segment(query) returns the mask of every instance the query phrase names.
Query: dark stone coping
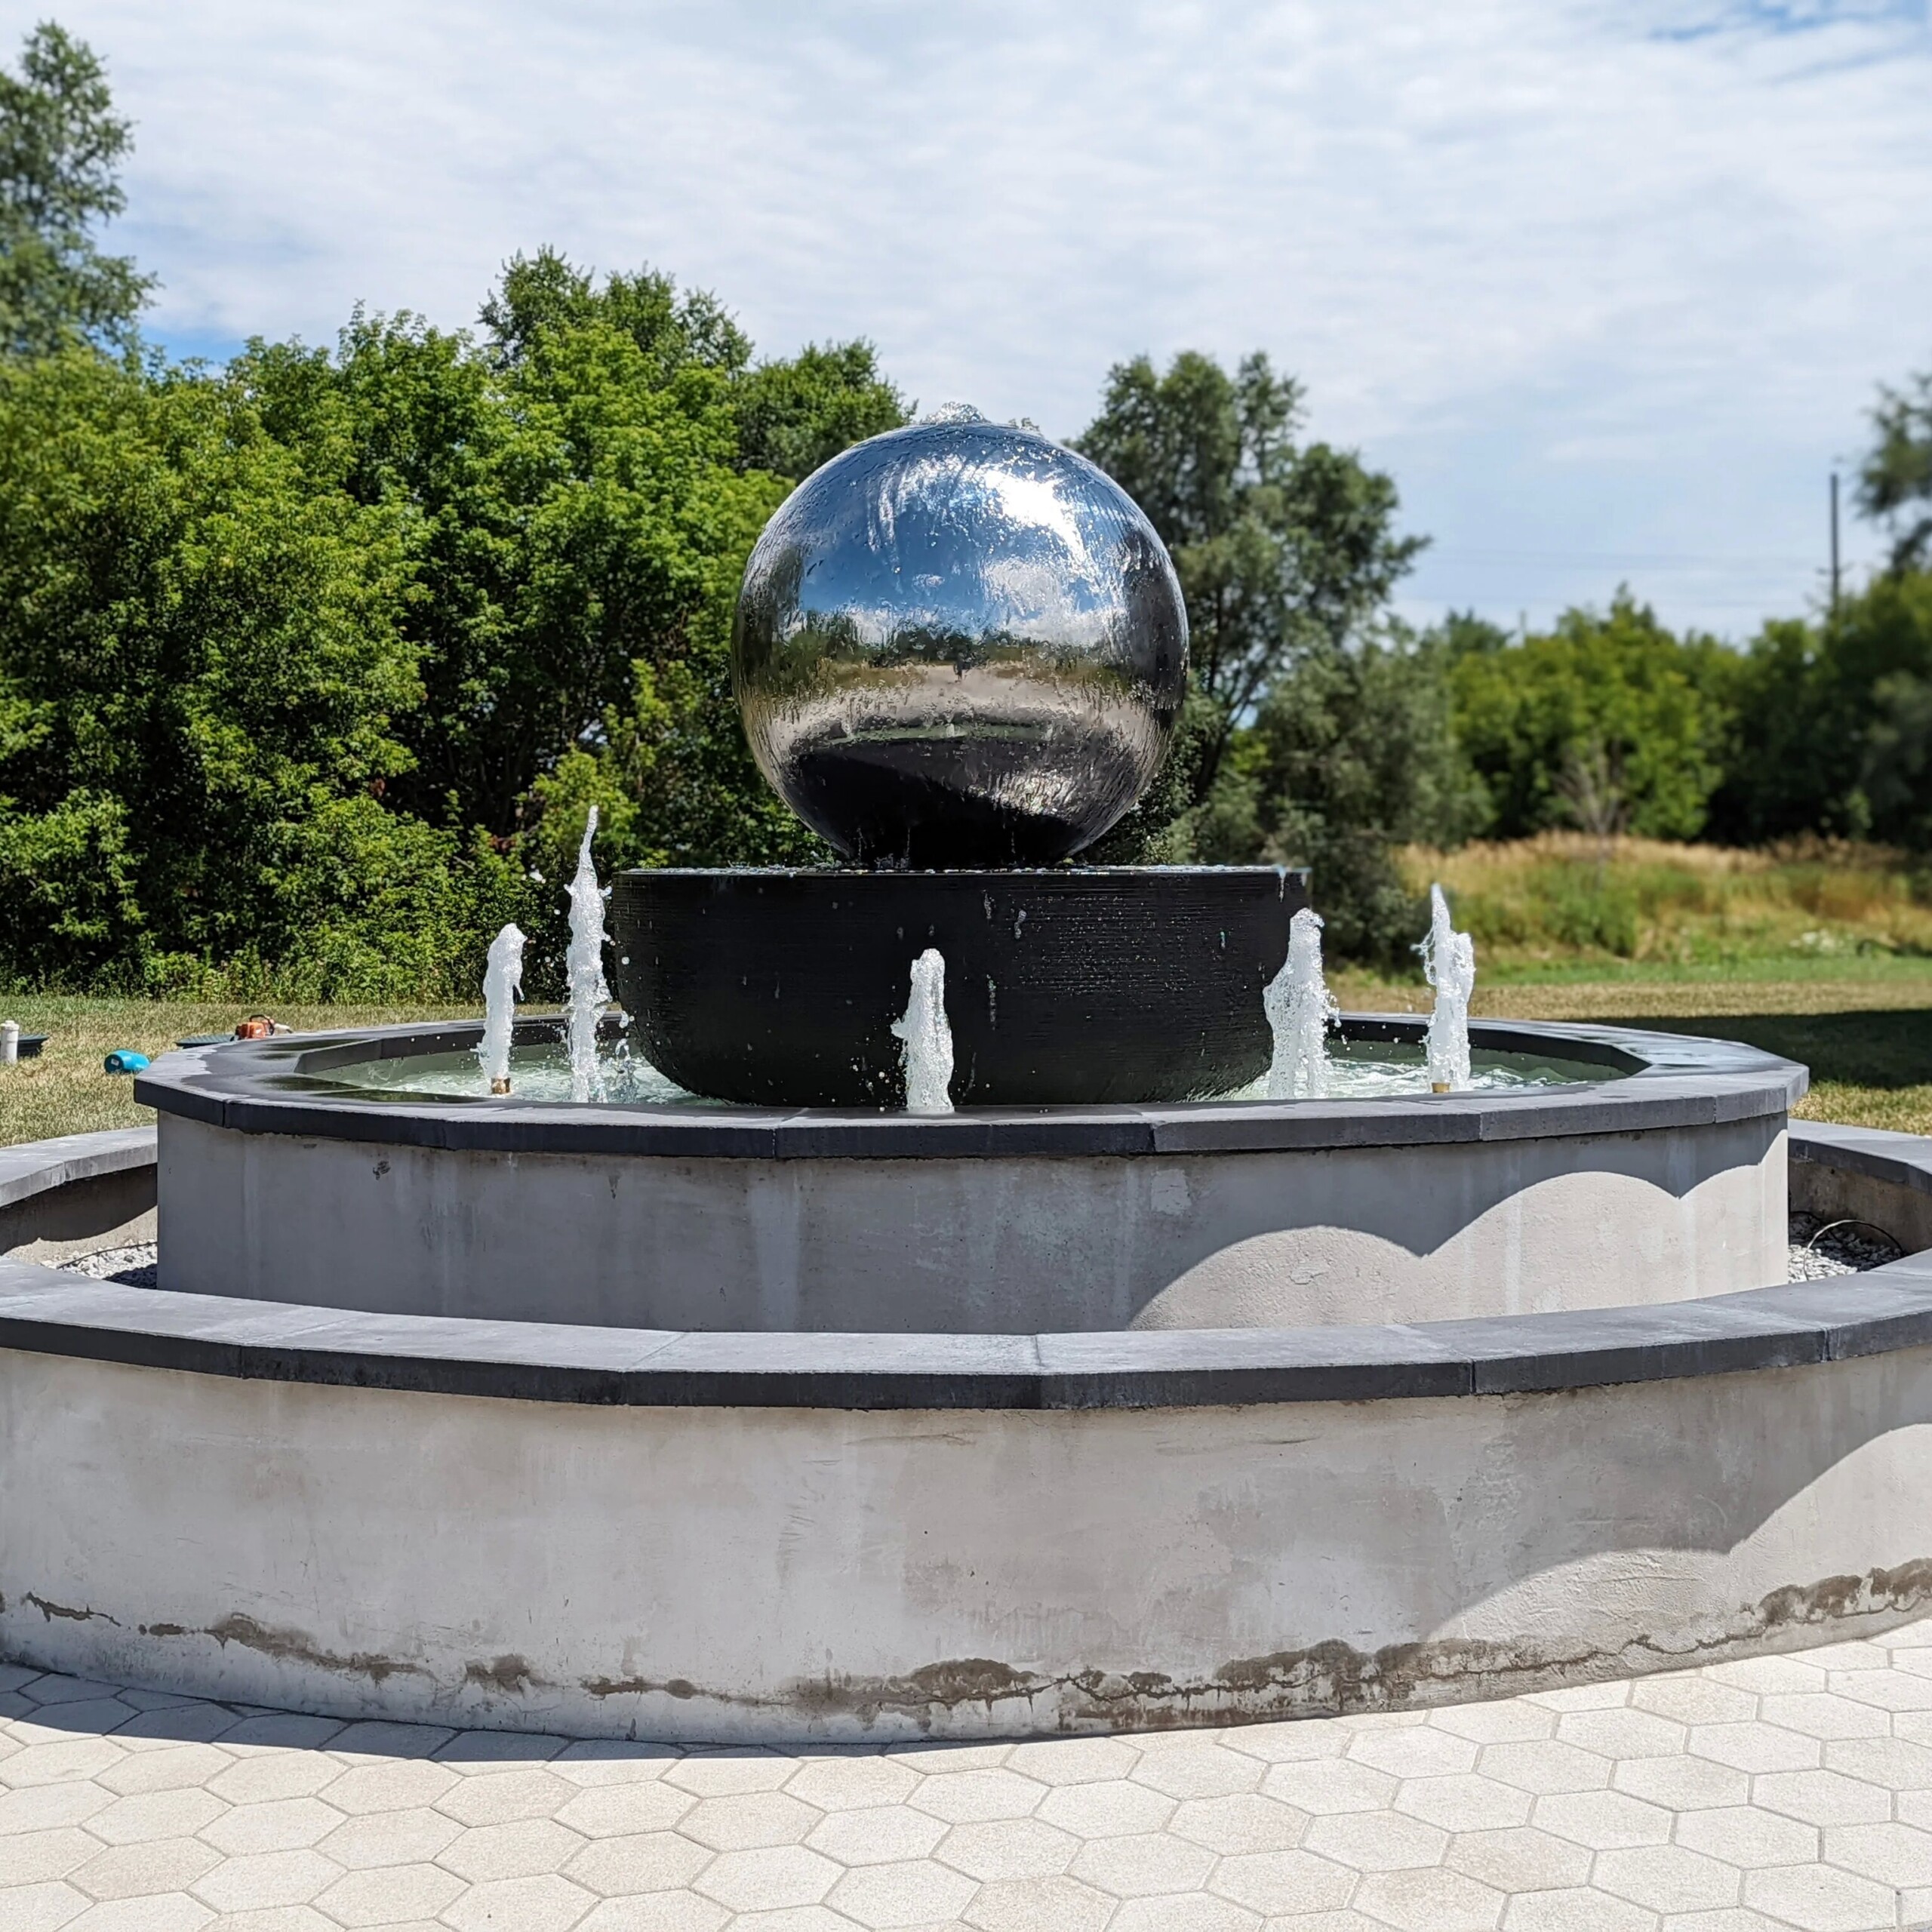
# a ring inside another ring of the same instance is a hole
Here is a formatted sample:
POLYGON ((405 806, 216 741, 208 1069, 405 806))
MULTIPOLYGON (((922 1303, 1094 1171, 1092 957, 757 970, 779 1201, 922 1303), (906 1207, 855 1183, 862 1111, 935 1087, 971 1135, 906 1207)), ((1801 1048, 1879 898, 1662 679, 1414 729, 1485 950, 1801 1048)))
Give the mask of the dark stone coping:
MULTIPOLYGON (((1315 1102, 1218 1101, 1136 1106, 968 1109, 946 1117, 831 1109, 777 1109, 641 1104, 587 1107, 486 1098, 427 1101, 331 1079, 332 1071, 359 1061, 472 1049, 481 1036, 480 1022, 447 1023, 218 1044, 168 1054, 136 1078, 135 1098, 162 1112, 242 1133, 269 1133, 457 1151, 774 1159, 1150 1155, 1456 1143, 1650 1131, 1782 1115, 1807 1089, 1803 1066, 1738 1043, 1610 1026, 1482 1020, 1471 1023, 1472 1044, 1601 1065, 1605 1079, 1516 1092, 1315 1102)), ((1416 1015, 1344 1015, 1344 1032, 1359 1040, 1420 1040, 1426 1023, 1416 1015)), ((518 1023, 520 1044, 554 1038, 561 1021, 555 1016, 518 1023)))
POLYGON ((88 1134, 0 1148, 0 1210, 8 1209, 35 1196, 65 1186, 155 1164, 157 1134, 152 1127, 88 1134))
MULTIPOLYGON (((1675 1303, 1407 1325, 1019 1335, 660 1331, 370 1313, 142 1289, 0 1259, 0 1348, 244 1378, 599 1405, 778 1407, 861 1410, 1138 1408, 1501 1395, 1799 1367, 1932 1345, 1932 1251, 1865 1273, 1675 1303)), ((1859 1170, 1932 1192, 1932 1142, 1918 1137, 1803 1124, 1792 1129, 1792 1158, 1859 1170)))

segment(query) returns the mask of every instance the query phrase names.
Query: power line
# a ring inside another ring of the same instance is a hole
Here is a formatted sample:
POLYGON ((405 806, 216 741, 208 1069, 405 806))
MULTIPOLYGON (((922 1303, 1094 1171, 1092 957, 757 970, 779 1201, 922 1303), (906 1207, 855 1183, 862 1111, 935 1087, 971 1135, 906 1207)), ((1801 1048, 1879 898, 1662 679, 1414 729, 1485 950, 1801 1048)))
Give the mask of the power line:
POLYGON ((1795 551, 1774 555, 1754 555, 1685 553, 1591 552, 1563 551, 1467 549, 1438 543, 1425 553, 1425 562, 1454 560, 1517 564, 1545 562, 1553 565, 1624 565, 1641 568, 1725 568, 1749 569, 1790 568, 1803 560, 1795 551))
POLYGON ((1835 469, 1831 472, 1829 479, 1830 531, 1829 534, 1830 572, 1829 608, 1832 614, 1835 617, 1839 607, 1841 577, 1839 507, 1839 478, 1835 469))

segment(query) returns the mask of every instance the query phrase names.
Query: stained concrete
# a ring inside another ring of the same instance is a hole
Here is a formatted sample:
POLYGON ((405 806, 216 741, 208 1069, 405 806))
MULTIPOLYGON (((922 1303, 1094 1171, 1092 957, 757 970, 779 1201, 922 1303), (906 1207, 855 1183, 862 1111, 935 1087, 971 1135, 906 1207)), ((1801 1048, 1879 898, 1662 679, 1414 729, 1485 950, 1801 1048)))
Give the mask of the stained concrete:
POLYGON ((706 1741, 980 1737, 1242 1723, 1322 1711, 1400 1711, 1885 1631, 1932 1604, 1932 1552, 1922 1501, 1932 1475, 1932 1291, 1917 1257, 1847 1284, 1802 1284, 1685 1303, 1389 1327, 990 1336, 688 1334, 386 1315, 132 1290, 0 1263, 0 1654, 42 1668, 336 1713, 706 1741), (485 1373, 546 1398, 450 1392, 441 1377, 485 1373))
POLYGON ((1798 1368, 1507 1396, 1195 1409, 1055 1412, 607 1408, 256 1381, 0 1350, 0 1648, 37 1666, 332 1712, 709 1740, 978 1736, 1247 1721, 1319 1710, 1401 1708, 1614 1676, 1886 1628, 1932 1604, 1932 1349, 1798 1368))
POLYGON ((690 1751, 660 1743, 364 1724, 214 1703, 0 1666, 0 1924, 87 1932, 318 1932, 414 1913, 414 1932, 837 1932, 917 1925, 939 1932, 1894 1932, 1932 1919, 1932 1623, 1860 1641, 1447 1709, 1118 1737, 823 1751, 690 1751))

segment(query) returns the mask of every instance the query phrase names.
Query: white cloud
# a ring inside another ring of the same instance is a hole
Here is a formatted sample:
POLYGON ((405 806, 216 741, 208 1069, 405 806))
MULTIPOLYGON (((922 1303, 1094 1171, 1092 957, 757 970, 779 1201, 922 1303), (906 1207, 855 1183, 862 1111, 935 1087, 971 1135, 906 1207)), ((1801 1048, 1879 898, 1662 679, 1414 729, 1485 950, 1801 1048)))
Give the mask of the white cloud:
POLYGON ((1810 594, 1823 554, 1825 469, 1858 448, 1875 382, 1932 361, 1932 152, 1925 115, 1932 44, 1924 5, 1745 0, 1308 0, 1308 4, 1083 5, 964 0, 941 9, 875 0, 706 0, 706 4, 335 0, 328 8, 233 0, 71 0, 60 16, 109 57, 120 100, 140 122, 125 240, 168 284, 155 323, 165 340, 225 341, 257 330, 328 340, 355 300, 467 321, 503 257, 547 241, 605 267, 649 260, 725 296, 764 347, 864 332, 909 391, 1072 431, 1091 416, 1107 365, 1138 350, 1268 349, 1308 381, 1317 427, 1394 469, 1415 524, 1438 539, 1413 589, 1419 614, 1451 601, 1533 617, 1627 578, 1671 617, 1737 631, 1810 594))

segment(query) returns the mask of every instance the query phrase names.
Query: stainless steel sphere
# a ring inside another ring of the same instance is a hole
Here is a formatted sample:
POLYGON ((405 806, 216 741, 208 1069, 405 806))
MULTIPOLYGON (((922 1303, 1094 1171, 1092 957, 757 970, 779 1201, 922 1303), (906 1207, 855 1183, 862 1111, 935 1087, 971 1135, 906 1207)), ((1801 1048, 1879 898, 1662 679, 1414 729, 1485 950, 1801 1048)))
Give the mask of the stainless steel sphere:
POLYGON ((1097 466, 1036 432, 963 414, 875 437, 844 453, 802 484, 774 515, 750 557, 737 607, 732 653, 734 685, 752 752, 765 776, 799 816, 848 859, 866 864, 940 869, 1050 863, 1089 845, 1132 807, 1164 759, 1186 688, 1187 630, 1180 589, 1164 546, 1134 502, 1097 466))

